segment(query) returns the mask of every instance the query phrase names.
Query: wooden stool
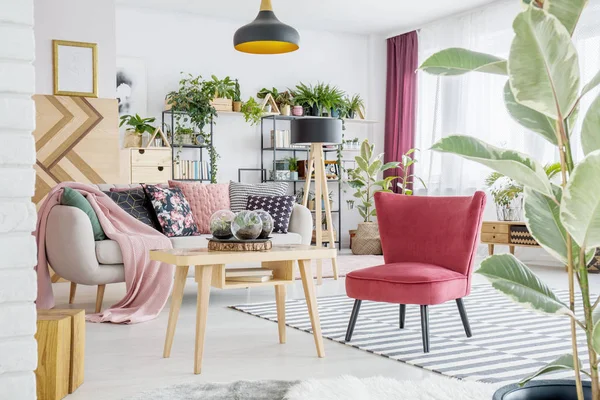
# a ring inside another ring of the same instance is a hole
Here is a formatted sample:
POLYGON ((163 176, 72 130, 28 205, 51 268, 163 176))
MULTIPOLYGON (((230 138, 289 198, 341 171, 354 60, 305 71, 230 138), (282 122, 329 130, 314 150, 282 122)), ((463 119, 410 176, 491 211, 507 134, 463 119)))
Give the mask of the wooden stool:
POLYGON ((38 310, 38 333, 35 337, 38 341, 38 368, 36 372, 38 399, 43 400, 61 399, 68 394, 73 393, 84 381, 85 326, 85 311, 74 309, 53 309, 51 310, 38 310))

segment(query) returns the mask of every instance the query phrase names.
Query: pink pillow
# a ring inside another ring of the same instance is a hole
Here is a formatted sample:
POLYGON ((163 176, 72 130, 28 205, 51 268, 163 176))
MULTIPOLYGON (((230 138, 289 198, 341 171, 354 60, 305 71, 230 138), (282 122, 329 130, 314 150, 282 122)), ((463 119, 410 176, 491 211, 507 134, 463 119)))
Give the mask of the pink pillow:
POLYGON ((230 210, 229 183, 219 184, 204 184, 197 182, 189 182, 169 181, 169 186, 180 188, 188 202, 200 233, 205 234, 210 233, 210 217, 217 211, 225 209, 230 210))

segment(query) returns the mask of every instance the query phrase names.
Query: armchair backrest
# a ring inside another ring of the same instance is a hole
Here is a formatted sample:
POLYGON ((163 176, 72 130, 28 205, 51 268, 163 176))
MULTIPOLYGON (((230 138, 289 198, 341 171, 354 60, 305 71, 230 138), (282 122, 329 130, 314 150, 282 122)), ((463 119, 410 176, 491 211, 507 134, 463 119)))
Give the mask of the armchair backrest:
POLYGON ((409 196, 380 192, 375 194, 375 203, 385 263, 418 262, 441 266, 470 277, 478 243, 486 199, 485 193, 478 191, 471 197, 447 197, 409 196))

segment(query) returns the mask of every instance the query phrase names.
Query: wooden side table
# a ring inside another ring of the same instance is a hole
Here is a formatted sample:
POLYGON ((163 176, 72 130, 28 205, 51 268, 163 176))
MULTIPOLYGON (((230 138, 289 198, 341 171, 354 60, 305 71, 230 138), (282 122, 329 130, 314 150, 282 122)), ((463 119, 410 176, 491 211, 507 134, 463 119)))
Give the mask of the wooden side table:
POLYGON ((336 259, 336 250, 332 248, 314 247, 303 245, 279 245, 267 251, 242 251, 238 252, 218 251, 210 251, 206 249, 181 249, 155 250, 150 252, 150 259, 176 265, 175 278, 163 355, 166 358, 170 357, 171 349, 187 276, 190 264, 195 266, 195 279, 197 283, 197 305, 194 374, 201 374, 210 292, 211 286, 222 289, 231 289, 262 286, 274 286, 275 290, 279 337, 279 342, 283 344, 286 340, 285 309, 285 285, 294 282, 294 268, 296 261, 299 266, 318 357, 324 357, 324 350, 310 260, 315 259, 336 259), (226 264, 259 262, 262 268, 273 270, 273 279, 266 282, 252 282, 226 281, 226 264))
POLYGON ((514 254, 515 247, 541 247, 533 238, 529 232, 525 223, 520 221, 484 221, 482 225, 481 236, 481 242, 487 244, 489 255, 494 255, 494 245, 507 245, 511 254, 514 254))

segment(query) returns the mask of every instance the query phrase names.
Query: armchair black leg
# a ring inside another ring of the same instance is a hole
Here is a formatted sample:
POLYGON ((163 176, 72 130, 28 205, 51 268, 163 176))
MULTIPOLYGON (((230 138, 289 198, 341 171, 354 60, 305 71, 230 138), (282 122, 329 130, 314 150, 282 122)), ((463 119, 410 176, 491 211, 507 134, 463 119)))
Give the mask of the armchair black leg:
POLYGON ((356 298, 353 308, 349 322, 346 334, 345 339, 346 342, 350 342, 351 340, 354 329, 357 319, 362 301, 357 299, 356 298))
POLYGON ((405 304, 400 304, 399 309, 399 325, 400 329, 404 329, 405 324, 406 306, 405 304))
POLYGON ((424 353, 429 353, 429 330, 428 309, 427 305, 420 305, 421 321, 421 327, 422 333, 423 349, 424 353))
POLYGON ((469 322, 468 319, 462 298, 458 298, 460 299, 456 299, 456 301, 460 315, 464 328, 467 337, 471 337, 472 335, 469 322))

